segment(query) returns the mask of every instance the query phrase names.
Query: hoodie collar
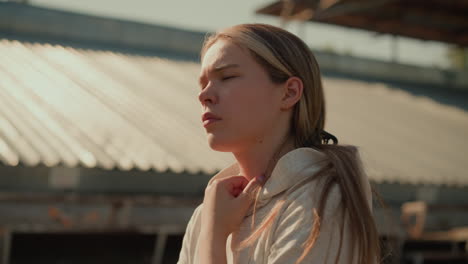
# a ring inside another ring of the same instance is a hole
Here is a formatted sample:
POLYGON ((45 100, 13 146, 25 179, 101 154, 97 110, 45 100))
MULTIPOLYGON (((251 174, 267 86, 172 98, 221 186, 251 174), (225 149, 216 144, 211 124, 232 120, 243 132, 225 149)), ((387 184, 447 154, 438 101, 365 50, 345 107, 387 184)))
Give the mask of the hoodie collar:
MULTIPOLYGON (((324 153, 312 148, 306 147, 300 147, 302 148, 297 148, 285 154, 279 159, 274 168, 269 179, 265 183, 259 194, 259 199, 257 202, 257 208, 261 207, 269 201, 273 197, 292 187, 295 184, 304 180, 320 170, 323 166, 327 164, 328 159, 324 153)), ((214 179, 218 179, 234 175, 238 175, 240 172, 239 166, 237 162, 235 162, 218 173, 209 181, 209 185, 214 179)), ((252 212, 250 209, 248 215, 252 212)))

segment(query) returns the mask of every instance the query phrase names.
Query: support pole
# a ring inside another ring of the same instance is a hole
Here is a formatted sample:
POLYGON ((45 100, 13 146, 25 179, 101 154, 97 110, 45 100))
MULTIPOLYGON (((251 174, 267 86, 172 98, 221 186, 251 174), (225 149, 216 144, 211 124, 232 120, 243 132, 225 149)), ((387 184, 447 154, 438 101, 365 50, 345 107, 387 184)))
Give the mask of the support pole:
POLYGON ((9 228, 7 227, 4 229, 2 243, 3 244, 1 248, 2 249, 1 253, 2 252, 1 264, 9 264, 10 262, 11 241, 11 232, 9 228))
POLYGON ((158 232, 156 241, 155 246, 152 262, 150 263, 155 264, 162 264, 164 253, 166 247, 167 235, 168 237, 167 232, 163 231, 158 232))

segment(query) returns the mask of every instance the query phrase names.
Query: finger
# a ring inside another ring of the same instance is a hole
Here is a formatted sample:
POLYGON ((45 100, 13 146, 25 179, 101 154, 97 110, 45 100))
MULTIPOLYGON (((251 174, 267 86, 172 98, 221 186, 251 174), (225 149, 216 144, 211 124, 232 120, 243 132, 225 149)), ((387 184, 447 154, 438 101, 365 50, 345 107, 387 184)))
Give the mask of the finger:
POLYGON ((235 184, 239 184, 239 186, 242 182, 247 181, 248 183, 248 179, 245 177, 241 175, 232 175, 234 176, 225 177, 227 178, 222 178, 221 181, 235 184))
POLYGON ((227 186, 232 189, 233 188, 241 188, 244 186, 248 183, 248 179, 243 176, 232 176, 222 180, 221 184, 227 186))
POLYGON ((240 187, 241 191, 244 190, 249 182, 248 180, 244 181, 243 181, 240 187))
POLYGON ((228 188, 227 189, 232 196, 237 197, 242 191, 246 185, 247 185, 248 181, 245 177, 241 176, 232 176, 223 180, 223 182, 221 184, 226 186, 228 188))
POLYGON ((239 188, 235 188, 231 194, 235 197, 238 197, 239 195, 242 191, 243 190, 239 188))
POLYGON ((260 185, 259 180, 256 178, 252 178, 254 179, 251 179, 243 190, 241 194, 242 196, 246 196, 251 198, 255 198, 254 196, 254 192, 256 188, 260 185))

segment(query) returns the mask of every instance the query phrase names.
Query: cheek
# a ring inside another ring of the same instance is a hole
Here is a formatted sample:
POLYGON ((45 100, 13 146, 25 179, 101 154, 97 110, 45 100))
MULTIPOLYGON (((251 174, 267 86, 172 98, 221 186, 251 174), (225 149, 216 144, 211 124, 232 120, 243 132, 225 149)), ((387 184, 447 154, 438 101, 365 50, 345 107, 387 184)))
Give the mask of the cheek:
POLYGON ((236 128, 241 130, 246 133, 252 133, 252 135, 260 133, 271 123, 274 116, 275 111, 274 107, 275 103, 273 99, 272 94, 268 89, 272 88, 258 84, 244 85, 241 89, 236 90, 236 93, 231 94, 231 100, 228 100, 229 107, 231 111, 230 115, 235 123, 236 128))
POLYGON ((209 133, 208 138, 210 146, 214 150, 226 152, 231 152, 237 149, 245 148, 256 143, 263 138, 266 133, 271 130, 272 125, 275 121, 275 113, 273 105, 270 98, 266 94, 256 92, 249 93, 256 88, 244 86, 244 87, 226 92, 221 103, 223 111, 226 114, 225 119, 218 127, 209 133))

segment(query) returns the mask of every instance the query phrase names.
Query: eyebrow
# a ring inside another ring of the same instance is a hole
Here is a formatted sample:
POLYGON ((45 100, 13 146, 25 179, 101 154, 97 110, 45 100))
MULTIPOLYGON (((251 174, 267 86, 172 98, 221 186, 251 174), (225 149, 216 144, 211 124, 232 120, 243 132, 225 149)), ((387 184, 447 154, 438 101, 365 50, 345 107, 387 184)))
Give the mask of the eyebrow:
MULTIPOLYGON (((213 68, 212 72, 219 72, 225 69, 233 67, 241 67, 237 64, 226 64, 224 65, 218 66, 213 68)), ((201 85, 202 83, 203 75, 199 77, 199 84, 201 85)))
POLYGON ((223 65, 215 67, 214 66, 213 72, 218 72, 227 68, 234 67, 239 67, 239 65, 237 64, 225 64, 227 65, 223 65))

